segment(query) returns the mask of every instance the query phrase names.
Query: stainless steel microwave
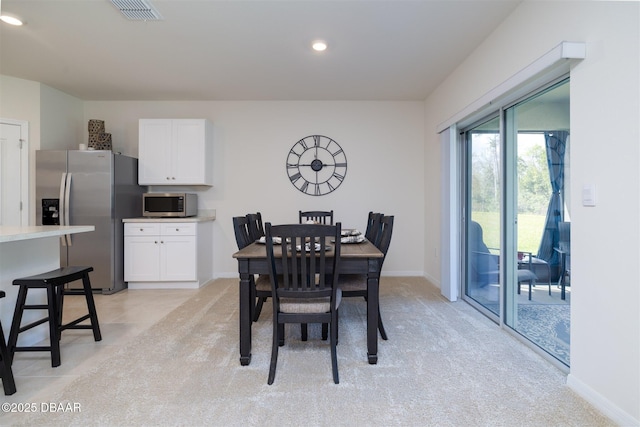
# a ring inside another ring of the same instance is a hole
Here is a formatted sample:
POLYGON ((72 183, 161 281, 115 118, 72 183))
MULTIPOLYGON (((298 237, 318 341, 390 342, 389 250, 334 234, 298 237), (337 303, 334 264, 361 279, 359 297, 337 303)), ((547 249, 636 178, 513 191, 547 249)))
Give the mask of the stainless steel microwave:
POLYGON ((197 215, 197 194, 189 193, 143 193, 143 217, 189 217, 197 215))

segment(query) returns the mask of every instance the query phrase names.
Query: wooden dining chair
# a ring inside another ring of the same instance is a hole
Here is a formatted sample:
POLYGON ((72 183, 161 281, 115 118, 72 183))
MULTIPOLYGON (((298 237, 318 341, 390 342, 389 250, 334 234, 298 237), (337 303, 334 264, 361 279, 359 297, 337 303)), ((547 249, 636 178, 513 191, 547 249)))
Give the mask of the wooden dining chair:
POLYGON ((317 224, 324 224, 333 225, 334 221, 333 214, 333 210, 329 211, 299 211, 299 223, 303 224, 310 220, 315 222, 317 224))
MULTIPOLYGON (((271 285, 268 275, 258 275, 257 279, 253 276, 250 277, 250 284, 253 304, 252 307, 252 319, 254 322, 258 320, 264 303, 271 295, 271 285)), ((248 217, 251 214, 243 216, 233 217, 233 225, 238 249, 242 249, 255 241, 250 235, 249 230, 249 222, 248 217)))
MULTIPOLYGON (((346 274, 339 277, 339 286, 342 291, 342 297, 362 297, 367 298, 367 274, 346 274)), ((393 230, 394 216, 383 216, 380 220, 380 224, 381 230, 375 244, 378 249, 383 253, 383 258, 378 259, 378 273, 380 273, 390 245, 393 230)), ((378 328, 381 336, 384 340, 388 339, 382 320, 380 309, 380 304, 378 304, 378 328)))
POLYGON ((365 238, 371 242, 375 245, 376 244, 381 232, 382 226, 381 220, 384 214, 380 213, 375 213, 370 211, 368 215, 367 225, 365 233, 365 238))
POLYGON ((248 222, 248 228, 249 236, 253 242, 254 241, 258 240, 265 235, 261 213, 257 212, 255 213, 250 213, 246 215, 248 222))
POLYGON ((273 384, 275 377, 279 346, 284 345, 284 324, 289 323, 321 323, 330 327, 330 340, 332 368, 334 383, 339 384, 336 349, 338 328, 338 310, 341 299, 341 293, 337 285, 339 274, 341 224, 331 225, 308 224, 278 225, 272 226, 268 221, 265 225, 267 255, 272 289, 273 319, 272 353, 268 381, 269 385, 273 384), (282 252, 276 256, 272 237, 280 237, 282 244, 278 246, 282 252), (331 238, 335 243, 328 242, 331 238))

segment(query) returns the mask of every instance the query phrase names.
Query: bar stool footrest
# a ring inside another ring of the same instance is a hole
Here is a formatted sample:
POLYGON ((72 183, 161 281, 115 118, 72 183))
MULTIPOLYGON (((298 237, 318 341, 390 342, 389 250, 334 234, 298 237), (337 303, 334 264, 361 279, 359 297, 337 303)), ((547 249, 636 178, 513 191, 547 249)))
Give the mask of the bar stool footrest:
POLYGON ((81 322, 85 320, 90 319, 91 316, 88 314, 86 315, 66 324, 62 325, 59 327, 60 331, 67 329, 91 329, 94 327, 91 325, 77 325, 81 322))
POLYGON ((16 351, 33 352, 42 351, 51 351, 53 347, 49 346, 30 346, 28 347, 14 347, 15 352, 16 351))
POLYGON ((20 333, 21 333, 28 330, 40 325, 49 321, 49 318, 43 318, 28 324, 20 327, 19 332, 20 333))

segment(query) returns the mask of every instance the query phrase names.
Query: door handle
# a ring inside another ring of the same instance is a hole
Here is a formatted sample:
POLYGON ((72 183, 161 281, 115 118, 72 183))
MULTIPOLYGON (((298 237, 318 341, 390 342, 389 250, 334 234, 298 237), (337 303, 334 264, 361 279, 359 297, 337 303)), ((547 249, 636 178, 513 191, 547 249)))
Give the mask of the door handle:
MULTIPOLYGON (((65 200, 64 198, 65 204, 64 214, 65 220, 65 225, 70 225, 70 194, 72 178, 72 173, 67 173, 65 185, 65 200)), ((67 244, 67 246, 71 246, 72 244, 71 234, 66 234, 65 237, 67 244)))
MULTIPOLYGON (((65 224, 65 210, 66 212, 65 203, 65 196, 67 173, 62 173, 61 175, 59 195, 59 225, 64 226, 65 224)), ((66 235, 62 235, 60 238, 62 246, 67 246, 67 242, 66 235)))

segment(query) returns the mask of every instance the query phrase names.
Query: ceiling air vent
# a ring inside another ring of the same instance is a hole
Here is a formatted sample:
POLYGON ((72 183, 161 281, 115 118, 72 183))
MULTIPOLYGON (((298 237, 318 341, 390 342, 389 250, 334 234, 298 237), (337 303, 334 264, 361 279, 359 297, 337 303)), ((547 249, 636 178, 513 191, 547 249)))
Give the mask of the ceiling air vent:
POLYGON ((161 20, 163 19, 159 12, 146 0, 110 0, 122 14, 129 20, 141 20, 148 21, 161 20))

